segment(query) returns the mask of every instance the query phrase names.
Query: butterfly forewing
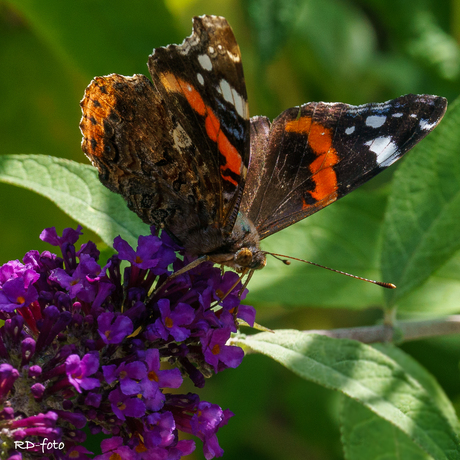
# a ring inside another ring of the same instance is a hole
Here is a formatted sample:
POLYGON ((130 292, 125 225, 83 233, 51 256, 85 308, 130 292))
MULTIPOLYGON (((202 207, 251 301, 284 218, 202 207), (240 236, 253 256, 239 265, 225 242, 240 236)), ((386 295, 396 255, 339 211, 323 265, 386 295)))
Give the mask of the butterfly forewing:
POLYGON ((251 159, 245 192, 241 206, 255 225, 262 239, 312 214, 350 192, 392 164, 424 137, 438 124, 446 109, 446 100, 442 97, 419 95, 407 95, 384 103, 355 106, 339 103, 310 103, 286 110, 270 126, 267 118, 257 117, 251 119, 251 159))
POLYGON ((211 224, 226 227, 231 231, 242 194, 249 158, 249 121, 246 90, 239 48, 230 26, 224 18, 212 16, 194 17, 194 32, 181 44, 156 49, 149 59, 149 68, 155 88, 161 96, 170 112, 178 129, 186 133, 197 151, 191 160, 196 163, 201 179, 198 185, 206 201, 206 206, 213 218, 211 224))

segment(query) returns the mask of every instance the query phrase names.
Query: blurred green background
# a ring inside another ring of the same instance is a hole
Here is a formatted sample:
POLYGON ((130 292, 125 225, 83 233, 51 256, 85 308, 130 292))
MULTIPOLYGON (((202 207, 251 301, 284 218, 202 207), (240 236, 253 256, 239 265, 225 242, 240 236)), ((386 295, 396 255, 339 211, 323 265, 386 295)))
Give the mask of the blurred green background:
MULTIPOLYGON (((191 33, 191 19, 193 15, 209 14, 224 15, 232 25, 242 53, 251 115, 263 114, 273 118, 288 107, 311 101, 338 101, 356 104, 388 100, 406 93, 439 94, 453 101, 460 93, 460 0, 394 0, 224 0, 219 2, 208 0, 81 0, 72 3, 59 0, 0 0, 0 154, 43 154, 87 162, 80 148, 80 98, 95 75, 147 73, 146 60, 154 47, 180 42, 191 33)), ((338 418, 340 396, 301 380, 262 356, 248 356, 238 370, 229 370, 213 378, 199 395, 232 410, 237 416, 218 434, 227 459, 342 459, 338 418)), ((381 289, 312 267, 285 266, 271 259, 268 267, 254 277, 247 302, 258 306, 258 322, 272 328, 317 329, 371 324, 380 319, 381 289)), ((326 210, 268 239, 265 248, 314 261, 363 276, 378 278, 380 233, 389 182, 393 173, 391 169, 326 210)), ((37 238, 43 228, 55 225, 58 229, 77 225, 50 202, 28 191, 0 183, 0 264, 21 257, 29 249, 51 249, 37 238)), ((404 347, 434 373, 450 397, 459 402, 459 340, 453 338, 417 342, 404 347)), ((406 303, 406 312, 426 314, 428 307, 420 297, 406 303)), ((200 444, 191 458, 203 458, 200 444)), ((85 239, 98 239, 86 230, 85 239)))

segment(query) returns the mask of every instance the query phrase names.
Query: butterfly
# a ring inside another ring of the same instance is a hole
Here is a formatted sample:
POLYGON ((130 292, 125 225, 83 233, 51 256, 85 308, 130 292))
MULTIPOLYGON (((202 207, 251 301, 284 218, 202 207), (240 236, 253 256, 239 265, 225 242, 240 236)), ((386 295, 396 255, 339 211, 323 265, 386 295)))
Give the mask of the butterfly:
POLYGON ((240 51, 232 30, 225 18, 216 16, 202 16, 193 18, 193 33, 180 44, 157 48, 149 58, 148 65, 152 80, 142 75, 127 77, 115 74, 95 78, 87 88, 81 104, 83 114, 80 126, 83 136, 82 149, 98 170, 101 182, 111 190, 122 195, 130 208, 146 223, 165 229, 191 255, 244 272, 262 268, 266 263, 266 253, 259 248, 261 240, 307 217, 349 193, 395 162, 436 127, 446 111, 447 102, 443 97, 410 94, 385 102, 354 106, 341 103, 312 102, 285 110, 272 122, 265 116, 249 117, 247 97, 240 51))

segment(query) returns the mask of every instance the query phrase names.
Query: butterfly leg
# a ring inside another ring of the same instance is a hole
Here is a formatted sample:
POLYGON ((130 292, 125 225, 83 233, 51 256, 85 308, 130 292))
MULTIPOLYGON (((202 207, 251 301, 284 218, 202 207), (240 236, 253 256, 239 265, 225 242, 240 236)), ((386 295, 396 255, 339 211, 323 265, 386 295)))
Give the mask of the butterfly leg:
POLYGON ((173 273, 157 288, 155 290, 150 296, 150 299, 154 295, 161 291, 167 284, 175 278, 188 271, 194 268, 204 262, 209 261, 209 256, 208 258, 207 254, 196 259, 177 271, 173 273))
POLYGON ((242 295, 247 286, 251 279, 253 275, 255 270, 253 269, 249 271, 247 278, 239 293, 239 294, 240 299, 242 295))

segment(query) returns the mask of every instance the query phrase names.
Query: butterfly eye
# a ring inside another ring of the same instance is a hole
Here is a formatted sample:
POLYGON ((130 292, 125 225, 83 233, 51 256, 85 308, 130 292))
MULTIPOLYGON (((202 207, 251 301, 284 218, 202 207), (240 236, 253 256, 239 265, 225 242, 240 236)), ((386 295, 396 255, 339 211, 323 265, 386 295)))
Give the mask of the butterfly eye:
POLYGON ((265 253, 259 250, 255 251, 252 256, 252 261, 249 267, 253 270, 258 270, 264 268, 266 264, 266 260, 265 253))

